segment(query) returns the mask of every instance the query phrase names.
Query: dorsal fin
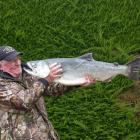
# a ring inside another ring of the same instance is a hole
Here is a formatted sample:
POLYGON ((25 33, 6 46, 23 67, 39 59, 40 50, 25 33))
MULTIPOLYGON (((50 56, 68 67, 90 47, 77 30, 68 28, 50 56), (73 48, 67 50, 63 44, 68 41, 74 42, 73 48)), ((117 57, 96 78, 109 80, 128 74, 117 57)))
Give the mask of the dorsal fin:
POLYGON ((92 53, 87 53, 83 55, 77 58, 88 60, 86 61, 93 61, 94 60, 92 56, 92 53))

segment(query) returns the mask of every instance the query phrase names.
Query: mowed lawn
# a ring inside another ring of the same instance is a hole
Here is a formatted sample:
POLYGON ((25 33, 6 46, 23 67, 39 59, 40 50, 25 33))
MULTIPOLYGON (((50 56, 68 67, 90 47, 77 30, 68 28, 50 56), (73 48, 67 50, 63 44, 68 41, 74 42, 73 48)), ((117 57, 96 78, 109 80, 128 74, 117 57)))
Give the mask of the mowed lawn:
MULTIPOLYGON (((5 44, 10 45, 16 48, 20 51, 24 52, 23 61, 42 59, 61 57, 76 57, 89 52, 93 52, 93 58, 97 60, 111 62, 117 62, 120 64, 125 64, 133 60, 136 56, 140 55, 140 0, 0 0, 0 43, 1 45, 5 44)), ((98 82, 95 84, 88 87, 79 88, 69 92, 62 96, 53 98, 51 97, 46 97, 45 99, 49 117, 60 136, 61 140, 140 140, 140 83, 136 83, 123 76, 117 76, 109 83, 102 83, 98 82)))

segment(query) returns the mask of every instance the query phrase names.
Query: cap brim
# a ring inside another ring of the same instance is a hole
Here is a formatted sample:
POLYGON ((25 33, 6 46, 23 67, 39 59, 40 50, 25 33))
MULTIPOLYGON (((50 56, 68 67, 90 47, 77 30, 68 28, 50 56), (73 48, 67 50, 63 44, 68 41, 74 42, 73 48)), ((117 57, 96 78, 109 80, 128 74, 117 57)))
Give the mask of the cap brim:
POLYGON ((8 61, 16 59, 16 57, 23 54, 22 52, 16 52, 12 53, 5 57, 5 58, 3 59, 8 61))

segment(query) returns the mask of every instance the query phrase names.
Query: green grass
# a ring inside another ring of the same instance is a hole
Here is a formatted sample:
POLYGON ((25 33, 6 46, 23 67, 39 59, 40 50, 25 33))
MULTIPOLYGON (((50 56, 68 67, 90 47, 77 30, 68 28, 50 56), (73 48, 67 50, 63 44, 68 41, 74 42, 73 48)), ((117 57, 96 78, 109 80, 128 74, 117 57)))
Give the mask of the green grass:
MULTIPOLYGON (((20 51, 24 52, 23 61, 33 60, 58 57, 72 57, 79 56, 88 52, 93 52, 93 58, 97 60, 111 62, 119 62, 120 64, 124 64, 132 60, 135 56, 140 54, 140 7, 140 0, 0 0, 0 43, 1 45, 5 44, 13 46, 20 51)), ((140 140, 140 125, 139 121, 134 119, 135 107, 133 107, 129 104, 126 104, 122 107, 116 100, 119 94, 131 86, 133 82, 124 77, 118 76, 110 83, 102 84, 104 83, 98 83, 92 86, 85 88, 81 88, 71 92, 58 98, 46 98, 46 105, 50 119, 59 133, 62 140, 130 140, 140 140)))

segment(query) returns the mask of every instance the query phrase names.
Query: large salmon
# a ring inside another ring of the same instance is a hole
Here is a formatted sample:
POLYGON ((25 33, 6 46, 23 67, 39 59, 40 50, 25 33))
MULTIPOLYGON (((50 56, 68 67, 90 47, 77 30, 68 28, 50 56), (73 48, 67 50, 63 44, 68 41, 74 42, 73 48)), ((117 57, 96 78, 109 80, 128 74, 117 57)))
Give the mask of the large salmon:
POLYGON ((30 61, 26 63, 30 69, 24 68, 29 74, 42 78, 46 77, 48 75, 49 71, 49 66, 55 63, 61 64, 63 71, 62 77, 59 78, 54 81, 62 84, 70 86, 79 85, 83 84, 85 79, 85 75, 89 74, 93 76, 97 81, 109 81, 114 77, 117 75, 121 74, 126 76, 134 80, 139 80, 139 75, 140 61, 140 57, 137 58, 129 63, 125 65, 120 65, 116 63, 110 63, 99 61, 94 60, 92 57, 92 53, 88 53, 79 57, 73 58, 55 58, 43 60, 30 61))

